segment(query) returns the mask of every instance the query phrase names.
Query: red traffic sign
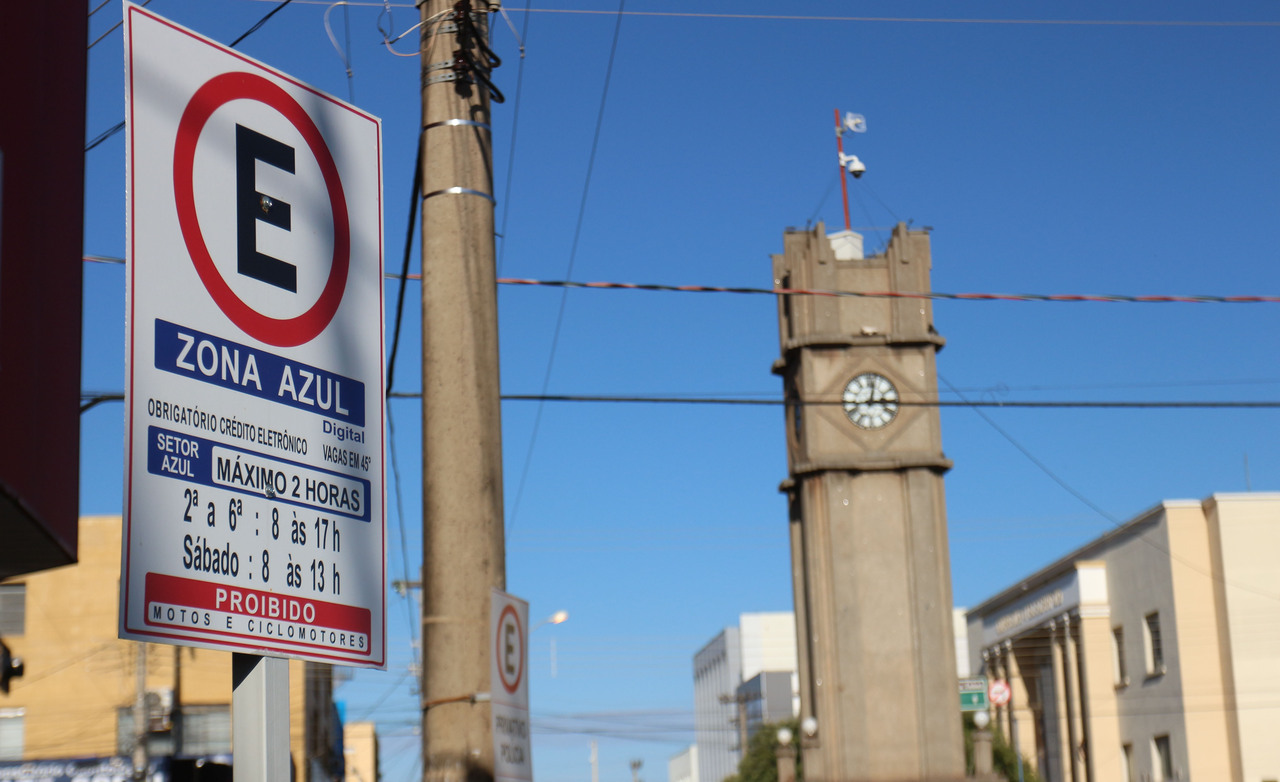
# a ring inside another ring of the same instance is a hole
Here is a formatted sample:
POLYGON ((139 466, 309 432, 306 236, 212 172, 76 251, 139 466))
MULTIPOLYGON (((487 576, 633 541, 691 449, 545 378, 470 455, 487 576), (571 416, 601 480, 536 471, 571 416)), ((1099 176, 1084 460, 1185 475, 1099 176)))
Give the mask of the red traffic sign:
POLYGON ((992 680, 990 683, 988 693, 991 704, 998 707, 1007 705, 1011 699, 1011 689, 1007 681, 1003 680, 992 680))

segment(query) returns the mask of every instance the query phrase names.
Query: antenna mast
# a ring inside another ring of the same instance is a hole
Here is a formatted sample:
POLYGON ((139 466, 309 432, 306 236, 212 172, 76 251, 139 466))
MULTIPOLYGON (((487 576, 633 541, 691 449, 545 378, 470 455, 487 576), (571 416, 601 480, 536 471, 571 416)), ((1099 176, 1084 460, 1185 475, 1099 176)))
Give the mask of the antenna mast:
POLYGON ((839 108, 834 111, 835 121, 835 132, 837 140, 838 162, 841 172, 840 176, 842 189, 845 231, 852 231, 851 227, 847 183, 844 174, 846 166, 849 174, 858 179, 867 169, 855 155, 846 155, 843 150, 843 134, 845 129, 858 134, 866 131, 866 122, 864 116, 857 114, 847 113, 842 123, 839 108))
POLYGON ((844 227, 846 231, 851 231, 851 226, 847 182, 844 172, 843 129, 840 116, 840 111, 837 107, 834 111, 835 121, 835 132, 837 141, 838 157, 843 200, 844 227))

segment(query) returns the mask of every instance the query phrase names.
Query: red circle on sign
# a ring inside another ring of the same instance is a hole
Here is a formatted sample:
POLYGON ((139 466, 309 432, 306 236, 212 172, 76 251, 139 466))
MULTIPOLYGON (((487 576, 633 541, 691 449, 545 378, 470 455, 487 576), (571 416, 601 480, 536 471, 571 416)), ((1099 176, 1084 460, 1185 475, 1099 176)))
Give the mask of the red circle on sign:
POLYGON ((520 664, 513 682, 508 680, 506 674, 505 667, 502 663, 503 657, 503 634, 500 629, 504 626, 509 613, 516 627, 517 634, 520 638, 522 648, 524 641, 518 614, 513 606, 507 605, 500 614, 498 625, 499 630, 495 648, 496 658, 499 662, 497 666, 502 685, 509 694, 515 694, 520 685, 522 679, 525 656, 523 647, 520 651, 520 664))
POLYGON ((1003 680, 995 680, 990 683, 988 695, 992 704, 996 706, 1004 706, 1011 700, 1011 689, 1007 682, 1003 680))
POLYGON ((246 333, 265 343, 282 347, 292 347, 309 341, 321 333, 332 320, 343 297, 350 265, 350 226, 345 196, 335 162, 317 126, 301 105, 279 86, 256 74, 238 72, 216 75, 197 90, 187 105, 178 125, 174 154, 174 194, 180 228, 194 266, 202 282, 222 312, 246 333), (258 101, 274 109, 286 118, 302 135, 318 164, 324 179, 334 221, 334 248, 329 277, 317 301, 304 313, 293 318, 274 318, 255 311, 233 291, 216 267, 205 243, 196 215, 193 176, 195 150, 201 133, 210 116, 224 104, 239 99, 258 101))

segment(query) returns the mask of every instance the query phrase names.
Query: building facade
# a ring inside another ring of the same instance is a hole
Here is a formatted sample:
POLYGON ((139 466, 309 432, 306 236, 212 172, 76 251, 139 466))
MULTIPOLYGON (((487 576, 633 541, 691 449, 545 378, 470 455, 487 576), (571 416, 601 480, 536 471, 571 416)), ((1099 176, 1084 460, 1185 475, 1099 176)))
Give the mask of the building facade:
MULTIPOLYGON (((24 659, 25 675, 12 680, 9 694, 0 694, 0 763, 93 758, 130 760, 138 743, 135 722, 140 682, 145 700, 145 742, 150 758, 231 760, 231 655, 225 652, 120 640, 117 636, 121 538, 121 517, 85 517, 79 523, 79 564, 0 581, 0 635, 13 654, 24 659)), ((296 781, 323 782, 342 779, 341 727, 332 698, 333 680, 331 666, 290 660, 290 749, 296 781)), ((178 779, 180 774, 165 771, 163 779, 178 779)), ((165 762, 165 768, 180 768, 183 764, 165 762)))
POLYGON ((700 782, 719 782, 728 776, 736 773, 741 755, 740 748, 749 718, 746 713, 751 695, 741 690, 743 683, 764 672, 795 672, 797 662, 794 614, 788 612, 742 613, 737 627, 726 628, 694 655, 695 738, 697 771, 700 782))
POLYGON ((698 748, 696 742, 670 758, 668 762, 668 782, 699 782, 698 767, 698 748))
POLYGON ((799 714, 798 675, 795 671, 762 671, 740 685, 737 692, 745 722, 745 737, 748 743, 756 732, 766 725, 779 723, 795 718, 799 714))
POLYGON ((379 765, 379 746, 375 723, 366 721, 345 724, 343 728, 343 753, 345 760, 345 771, 344 782, 378 782, 380 776, 379 765))
POLYGON ((1201 501, 1166 501, 976 606, 968 615, 969 656, 989 677, 1008 680, 1013 695, 1009 706, 995 710, 994 723, 1048 782, 1272 782, 1280 778, 1280 608, 1280 583, 1275 574, 1280 542, 1280 494, 1218 494, 1201 501))
POLYGON ((736 707, 722 696, 732 696, 741 682, 741 652, 738 627, 727 627, 694 655, 694 693, 695 705, 694 720, 699 782, 719 782, 736 771, 740 756, 737 750, 737 737, 733 724, 736 717, 736 707))

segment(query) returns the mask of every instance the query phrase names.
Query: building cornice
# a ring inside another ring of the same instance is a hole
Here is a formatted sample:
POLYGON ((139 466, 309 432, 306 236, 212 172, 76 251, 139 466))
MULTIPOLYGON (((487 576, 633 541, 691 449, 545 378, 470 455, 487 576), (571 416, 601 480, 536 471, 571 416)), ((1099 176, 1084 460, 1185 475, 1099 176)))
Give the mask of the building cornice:
POLYGON ((1089 542, 992 596, 968 611, 968 615, 984 615, 1002 606, 1020 599, 1029 592, 1033 592, 1074 570, 1079 561, 1102 559, 1101 552, 1119 538, 1135 533, 1140 528, 1153 525, 1162 520, 1170 509, 1191 507, 1200 508, 1201 502, 1193 500, 1166 500, 1146 510, 1128 521, 1121 523, 1112 530, 1089 542))
POLYGON ((946 344, 946 339, 937 334, 924 334, 909 336, 889 334, 879 334, 857 335, 835 332, 825 332, 800 335, 788 338, 781 344, 785 354, 797 349, 809 347, 873 347, 890 345, 897 346, 912 346, 933 345, 940 349, 946 344))
POLYGON ((903 453, 872 455, 842 455, 810 459, 798 463, 790 470, 793 480, 817 473, 838 471, 858 472, 894 471, 915 468, 924 468, 942 472, 950 470, 953 466, 953 462, 940 454, 925 452, 907 452, 903 453))

